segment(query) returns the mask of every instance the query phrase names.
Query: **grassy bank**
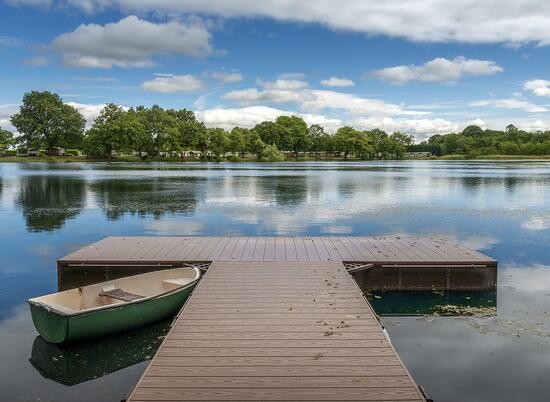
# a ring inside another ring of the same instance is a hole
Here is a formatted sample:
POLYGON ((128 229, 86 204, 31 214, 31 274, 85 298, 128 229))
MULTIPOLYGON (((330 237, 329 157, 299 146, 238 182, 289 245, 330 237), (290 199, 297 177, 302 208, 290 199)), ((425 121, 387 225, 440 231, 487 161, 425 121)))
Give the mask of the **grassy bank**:
POLYGON ((546 160, 550 159, 550 155, 478 155, 474 156, 470 155, 447 155, 439 157, 432 157, 428 159, 435 160, 546 160))
POLYGON ((142 160, 142 158, 130 156, 118 157, 110 159, 92 158, 81 156, 41 156, 31 157, 15 156, 13 157, 0 157, 0 162, 10 163, 27 163, 31 162, 52 163, 88 162, 197 162, 201 159, 193 159, 191 158, 183 160, 179 159, 163 158, 153 158, 142 160))
MULTIPOLYGON (((129 156, 117 157, 110 160, 106 159, 89 158, 82 156, 39 156, 33 157, 12 156, 8 157, 0 157, 0 163, 31 163, 35 162, 46 163, 96 162, 122 162, 147 163, 170 162, 178 163, 197 162, 202 162, 203 160, 196 158, 178 159, 180 158, 152 158, 142 159, 138 157, 129 156)), ((409 158, 403 160, 507 160, 550 160, 550 155, 481 155, 477 156, 461 155, 446 155, 440 157, 434 156, 427 158, 409 158)), ((297 158, 288 158, 282 162, 303 162, 326 161, 357 162, 362 160, 355 158, 349 158, 346 160, 342 158, 330 158, 316 159, 312 157, 301 157, 297 158)), ((205 161, 208 162, 258 162, 257 158, 222 158, 218 160, 212 158, 205 161)), ((263 160, 259 162, 270 162, 263 160)))
POLYGON ((146 163, 169 162, 179 163, 196 162, 292 162, 337 161, 362 161, 357 158, 349 158, 346 160, 342 158, 327 158, 317 159, 313 157, 297 157, 299 158, 289 157, 282 161, 273 161, 262 159, 259 160, 254 157, 248 157, 212 158, 205 160, 198 158, 188 158, 184 159, 176 158, 147 158, 143 159, 138 157, 130 156, 115 157, 111 159, 90 158, 82 156, 36 156, 30 157, 14 156, 12 157, 0 157, 0 162, 10 163, 21 163, 38 162, 45 163, 92 162, 135 162, 146 163))

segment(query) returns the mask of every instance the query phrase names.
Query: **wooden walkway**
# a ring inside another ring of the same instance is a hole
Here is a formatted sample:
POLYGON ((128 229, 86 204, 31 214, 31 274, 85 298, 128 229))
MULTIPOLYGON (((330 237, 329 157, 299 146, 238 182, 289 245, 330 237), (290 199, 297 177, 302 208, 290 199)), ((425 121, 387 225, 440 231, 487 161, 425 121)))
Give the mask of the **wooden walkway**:
POLYGON ((155 236, 151 237, 109 237, 61 258, 58 263, 65 264, 76 263, 81 264, 92 263, 127 264, 140 263, 176 263, 184 261, 291 261, 365 261, 377 264, 420 264, 424 265, 439 264, 481 264, 496 265, 496 261, 478 252, 446 238, 401 236, 353 237, 182 237, 155 236))
POLYGON ((240 400, 325 401, 365 400, 376 401, 421 401, 425 399, 400 360, 367 301, 346 267, 360 265, 369 268, 354 276, 364 288, 403 289, 485 289, 496 287, 497 261, 448 239, 435 237, 389 236, 362 237, 109 237, 58 260, 59 288, 76 284, 62 278, 73 276, 79 282, 90 279, 99 282, 115 275, 121 276, 182 265, 186 263, 212 262, 209 269, 189 299, 147 370, 129 397, 130 401, 240 400))
MULTIPOLYGON (((192 259, 212 259, 213 254, 229 261, 213 263, 180 314, 167 337, 141 379, 130 395, 128 401, 189 401, 193 400, 230 401, 425 401, 423 396, 403 365, 358 287, 340 261, 330 261, 332 255, 340 260, 349 253, 362 253, 372 249, 362 246, 363 241, 352 242, 319 240, 315 242, 306 238, 287 247, 286 239, 276 240, 256 239, 252 248, 247 238, 210 242, 200 239, 182 241, 173 237, 172 244, 188 245, 179 252, 192 259), (231 262, 232 258, 240 260, 256 256, 259 262, 231 262), (264 262, 284 256, 285 262, 264 262), (205 251, 210 243, 212 250, 205 251)), ((168 259, 182 258, 168 245, 159 255, 169 254, 168 259)), ((145 259, 152 250, 143 249, 139 252, 145 259)), ((118 251, 125 250, 123 239, 118 242, 118 251)), ((364 254, 354 254, 356 258, 365 259, 364 254)), ((115 246, 110 258, 117 254, 115 246)), ((384 247, 381 240, 377 246, 384 247)))

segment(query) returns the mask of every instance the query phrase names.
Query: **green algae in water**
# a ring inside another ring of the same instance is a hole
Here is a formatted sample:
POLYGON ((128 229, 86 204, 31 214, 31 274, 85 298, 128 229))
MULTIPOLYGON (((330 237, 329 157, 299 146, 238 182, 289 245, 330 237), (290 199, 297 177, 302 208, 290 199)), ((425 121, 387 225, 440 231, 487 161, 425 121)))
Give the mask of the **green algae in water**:
POLYGON ((378 315, 383 316, 410 316, 433 315, 460 316, 491 316, 496 315, 496 290, 488 291, 454 291, 450 292, 440 291, 371 291, 366 294, 367 298, 378 315))
POLYGON ((496 307, 488 307, 486 306, 478 307, 455 305, 447 304, 449 305, 439 305, 435 306, 435 311, 432 313, 435 315, 458 316, 475 316, 479 317, 490 316, 494 316, 496 313, 496 307))

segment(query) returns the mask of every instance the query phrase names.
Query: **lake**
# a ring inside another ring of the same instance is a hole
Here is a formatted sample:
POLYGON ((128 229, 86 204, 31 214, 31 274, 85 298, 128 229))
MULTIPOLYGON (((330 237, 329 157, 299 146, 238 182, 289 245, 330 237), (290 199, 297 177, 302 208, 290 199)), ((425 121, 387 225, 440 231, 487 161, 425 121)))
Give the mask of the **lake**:
POLYGON ((25 299, 57 290, 56 259, 76 249, 110 235, 369 235, 390 234, 445 235, 499 260, 498 291, 466 294, 424 293, 378 293, 371 296, 398 353, 413 376, 436 401, 547 401, 550 389, 550 161, 403 161, 399 162, 247 163, 126 164, 122 163, 0 164, 0 401, 120 401, 138 380, 168 329, 168 321, 105 340, 69 346, 52 346, 36 336, 25 299), (479 315, 440 316, 438 305, 481 306, 479 315))

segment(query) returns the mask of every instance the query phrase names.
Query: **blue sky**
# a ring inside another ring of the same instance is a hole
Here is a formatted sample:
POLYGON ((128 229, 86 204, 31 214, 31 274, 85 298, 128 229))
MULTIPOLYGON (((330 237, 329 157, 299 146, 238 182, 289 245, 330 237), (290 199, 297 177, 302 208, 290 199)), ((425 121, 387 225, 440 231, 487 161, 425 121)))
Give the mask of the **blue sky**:
POLYGON ((487 128, 503 129, 509 122, 529 130, 550 130, 550 6, 529 0, 473 2, 469 0, 456 0, 452 5, 442 0, 417 0, 413 8, 407 1, 395 1, 388 5, 369 0, 263 1, 182 0, 178 1, 156 0, 8 0, 0 3, 0 126, 10 129, 9 115, 17 109, 23 93, 33 89, 55 91, 80 110, 90 122, 107 101, 129 106, 140 104, 192 109, 207 125, 228 128, 238 125, 249 127, 260 121, 291 113, 303 116, 308 123, 321 123, 329 132, 346 123, 364 129, 379 127, 388 131, 403 130, 421 139, 433 134, 460 130, 467 124, 475 123, 487 128))

